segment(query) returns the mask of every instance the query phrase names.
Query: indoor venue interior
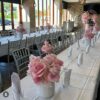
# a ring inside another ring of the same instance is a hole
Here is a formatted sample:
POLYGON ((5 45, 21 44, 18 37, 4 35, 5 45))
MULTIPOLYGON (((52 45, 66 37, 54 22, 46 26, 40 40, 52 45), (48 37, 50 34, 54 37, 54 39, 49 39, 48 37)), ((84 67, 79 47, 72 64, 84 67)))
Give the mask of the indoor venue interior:
POLYGON ((100 100, 100 41, 100 0, 0 0, 0 100, 100 100))

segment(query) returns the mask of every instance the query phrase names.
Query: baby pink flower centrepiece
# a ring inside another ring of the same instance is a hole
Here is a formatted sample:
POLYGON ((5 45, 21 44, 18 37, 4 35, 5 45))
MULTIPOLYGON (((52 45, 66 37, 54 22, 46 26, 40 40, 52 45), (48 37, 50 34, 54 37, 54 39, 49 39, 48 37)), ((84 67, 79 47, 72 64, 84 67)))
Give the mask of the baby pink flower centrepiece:
POLYGON ((52 45, 47 41, 45 41, 44 44, 41 49, 43 51, 41 52, 47 53, 51 53, 53 49, 52 45))
POLYGON ((46 55, 46 56, 42 58, 33 56, 31 55, 29 64, 28 65, 28 69, 29 67, 28 71, 32 76, 33 79, 35 83, 38 83, 36 84, 43 82, 55 82, 59 81, 60 75, 61 66, 63 65, 63 62, 59 59, 55 56, 57 55, 51 54, 50 54, 46 55))
POLYGON ((86 24, 88 19, 89 19, 89 13, 88 12, 84 12, 81 17, 82 23, 85 24, 86 24))

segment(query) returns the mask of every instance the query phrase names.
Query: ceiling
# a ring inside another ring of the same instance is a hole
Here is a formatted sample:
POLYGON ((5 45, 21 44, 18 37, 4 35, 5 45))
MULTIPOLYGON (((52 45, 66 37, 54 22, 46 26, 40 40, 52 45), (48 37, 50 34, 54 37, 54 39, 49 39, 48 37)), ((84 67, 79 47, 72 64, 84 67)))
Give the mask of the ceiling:
MULTIPOLYGON (((88 3, 100 3, 100 0, 85 0, 87 4, 88 3)), ((70 2, 74 2, 85 1, 83 0, 64 0, 63 1, 70 2)))

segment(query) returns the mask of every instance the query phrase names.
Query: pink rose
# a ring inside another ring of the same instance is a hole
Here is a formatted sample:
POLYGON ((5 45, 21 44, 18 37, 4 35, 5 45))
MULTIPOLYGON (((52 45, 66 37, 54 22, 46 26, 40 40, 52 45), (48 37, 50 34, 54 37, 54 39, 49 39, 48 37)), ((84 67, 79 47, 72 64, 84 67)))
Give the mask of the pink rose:
POLYGON ((50 54, 46 55, 46 56, 42 58, 33 56, 32 54, 30 57, 30 61, 28 65, 28 71, 26 72, 30 73, 35 83, 46 82, 54 82, 58 81, 60 76, 58 75, 60 75, 60 71, 61 67, 63 64, 63 62, 61 60, 57 59, 56 55, 52 54, 50 54))
POLYGON ((34 63, 31 68, 31 70, 35 77, 42 77, 45 72, 46 68, 45 64, 44 64, 40 62, 36 63, 34 63))
POLYGON ((32 77, 35 83, 39 84, 40 82, 41 84, 42 78, 41 77, 32 77))
POLYGON ((60 70, 59 71, 57 67, 53 67, 51 68, 50 69, 50 73, 52 73, 54 75, 59 74, 60 70))
POLYGON ((30 58, 30 63, 33 64, 35 63, 33 62, 37 63, 41 61, 41 58, 39 57, 35 57, 35 56, 32 58, 30 58))
POLYGON ((41 49, 43 51, 41 52, 47 53, 51 53, 53 48, 51 44, 48 43, 48 41, 45 41, 44 44, 41 49))
POLYGON ((49 64, 52 64, 56 58, 57 57, 53 54, 48 54, 50 55, 46 55, 43 59, 49 64))
POLYGON ((94 36, 95 35, 91 33, 87 33, 86 35, 85 33, 85 37, 91 40, 94 36))
POLYGON ((60 77, 59 74, 54 75, 51 73, 49 73, 47 77, 47 80, 50 82, 58 82, 60 77))
POLYGON ((55 59, 54 63, 60 66, 64 65, 63 64, 63 61, 59 60, 60 59, 55 59))

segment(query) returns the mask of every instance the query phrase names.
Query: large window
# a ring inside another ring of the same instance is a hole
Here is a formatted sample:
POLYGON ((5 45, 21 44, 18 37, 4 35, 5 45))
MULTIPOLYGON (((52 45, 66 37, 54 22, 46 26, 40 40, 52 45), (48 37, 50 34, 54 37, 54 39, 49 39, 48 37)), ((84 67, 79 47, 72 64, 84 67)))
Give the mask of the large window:
POLYGON ((46 26, 46 17, 47 13, 46 4, 47 0, 43 0, 44 2, 43 1, 44 5, 43 3, 44 7, 43 10, 44 14, 43 19, 44 17, 44 26, 46 26))
POLYGON ((42 5, 42 0, 39 0, 39 18, 40 24, 39 22, 40 26, 42 26, 42 22, 43 18, 42 20, 43 16, 42 5))
POLYGON ((14 24, 14 28, 16 28, 19 24, 20 20, 19 13, 19 5, 17 4, 13 4, 13 12, 14 24))
POLYGON ((21 9, 19 4, 13 3, 9 2, 11 3, 0 1, 0 30, 8 30, 16 28, 18 26, 19 22, 22 22, 21 9))
POLYGON ((35 0, 35 23, 37 28, 38 24, 38 16, 39 18, 38 9, 38 0, 35 0))
POLYGON ((51 15, 50 10, 50 0, 47 0, 47 23, 50 23, 50 13, 51 15))
POLYGON ((54 11, 53 4, 53 0, 50 0, 50 24, 53 25, 53 16, 54 18, 53 13, 53 9, 54 11))
POLYGON ((62 23, 65 21, 67 21, 67 11, 68 10, 64 9, 62 11, 62 23))
POLYGON ((54 22, 53 21, 53 16, 54 18, 53 11, 54 13, 53 9, 54 10, 53 6, 54 8, 53 3, 54 5, 54 0, 35 0, 35 5, 36 3, 35 10, 35 16, 36 26, 46 26, 48 22, 49 23, 50 23, 52 26, 54 22))
POLYGON ((11 3, 4 2, 3 5, 4 3, 4 16, 5 24, 4 22, 5 28, 5 30, 9 30, 12 29, 11 22, 11 3))

